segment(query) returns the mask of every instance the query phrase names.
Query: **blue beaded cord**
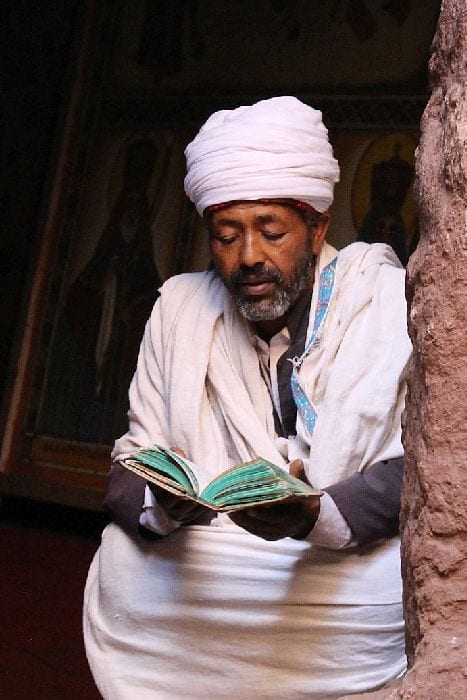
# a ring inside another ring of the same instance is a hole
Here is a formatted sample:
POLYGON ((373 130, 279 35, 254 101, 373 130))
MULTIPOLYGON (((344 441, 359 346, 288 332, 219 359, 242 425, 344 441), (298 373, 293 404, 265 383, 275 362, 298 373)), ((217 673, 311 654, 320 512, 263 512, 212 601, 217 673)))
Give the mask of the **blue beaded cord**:
POLYGON ((317 419, 317 412, 303 391, 299 384, 298 375, 298 371, 304 360, 310 353, 312 349, 318 333, 326 316, 332 294, 335 279, 335 275, 337 260, 336 256, 322 271, 320 277, 318 295, 318 301, 312 331, 309 339, 305 346, 305 350, 301 356, 293 358, 293 369, 291 377, 291 386, 294 400, 300 415, 310 435, 312 435, 314 430, 317 419))

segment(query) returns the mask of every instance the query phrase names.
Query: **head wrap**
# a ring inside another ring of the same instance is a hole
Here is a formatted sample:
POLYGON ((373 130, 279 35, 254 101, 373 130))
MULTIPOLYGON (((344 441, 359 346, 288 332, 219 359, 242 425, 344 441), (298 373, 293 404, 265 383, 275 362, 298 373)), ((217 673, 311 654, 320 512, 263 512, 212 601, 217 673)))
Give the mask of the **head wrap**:
POLYGON ((192 142, 186 147, 187 173, 185 180, 185 192, 201 215, 209 206, 235 201, 283 198, 295 199, 307 203, 319 212, 327 210, 333 200, 334 185, 339 179, 339 168, 328 139, 328 132, 322 121, 322 112, 306 105, 294 97, 284 96, 261 101, 251 106, 242 106, 236 109, 218 111, 208 119, 192 142))

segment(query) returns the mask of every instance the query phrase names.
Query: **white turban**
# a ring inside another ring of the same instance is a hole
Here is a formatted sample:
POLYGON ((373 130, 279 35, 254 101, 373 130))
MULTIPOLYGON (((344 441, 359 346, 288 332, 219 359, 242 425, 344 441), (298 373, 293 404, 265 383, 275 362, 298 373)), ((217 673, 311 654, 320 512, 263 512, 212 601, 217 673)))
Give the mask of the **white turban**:
POLYGON ((333 200, 334 185, 339 179, 339 168, 328 139, 328 132, 322 121, 321 112, 308 106, 291 96, 282 96, 261 101, 251 106, 242 106, 233 110, 224 110, 214 113, 201 128, 198 134, 185 150, 187 162, 187 174, 185 178, 185 191, 200 213, 212 205, 235 201, 269 198, 290 198, 307 203, 319 212, 327 210, 333 200))

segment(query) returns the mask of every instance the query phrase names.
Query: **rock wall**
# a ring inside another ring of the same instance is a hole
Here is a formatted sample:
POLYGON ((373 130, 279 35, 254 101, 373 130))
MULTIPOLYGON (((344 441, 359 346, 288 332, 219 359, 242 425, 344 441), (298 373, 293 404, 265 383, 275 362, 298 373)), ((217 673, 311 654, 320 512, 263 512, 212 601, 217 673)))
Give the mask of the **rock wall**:
POLYGON ((467 322, 467 1, 444 0, 433 44, 430 65, 432 93, 421 123, 422 136, 417 155, 416 187, 421 229, 421 241, 408 266, 407 294, 409 305, 409 330, 414 346, 414 356, 409 378, 404 430, 406 465, 402 502, 402 561, 409 670, 402 682, 362 697, 380 700, 459 700, 467 695, 467 322))
POLYGON ((467 1, 445 0, 442 5, 430 63, 432 94, 422 120, 422 135, 417 155, 416 188, 422 237, 408 267, 407 293, 409 304, 409 330, 414 346, 414 358, 410 374, 404 433, 406 468, 402 507, 402 553, 408 658, 412 669, 406 677, 399 698, 459 698, 467 696, 467 410, 467 234, 467 1))

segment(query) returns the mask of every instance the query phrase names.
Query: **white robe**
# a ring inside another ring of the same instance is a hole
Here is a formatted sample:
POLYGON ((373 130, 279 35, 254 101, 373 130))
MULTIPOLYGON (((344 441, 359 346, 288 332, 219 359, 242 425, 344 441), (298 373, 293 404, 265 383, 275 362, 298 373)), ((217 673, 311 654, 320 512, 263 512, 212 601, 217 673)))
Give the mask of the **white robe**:
MULTIPOLYGON (((398 538, 367 547, 335 552, 289 539, 268 543, 236 527, 226 515, 220 515, 208 527, 188 526, 157 542, 135 542, 116 525, 108 526, 90 570, 85 594, 84 629, 86 648, 92 671, 104 699, 189 698, 329 698, 376 688, 402 671, 405 665, 398 538)), ((295 457, 303 458, 311 481, 322 488, 378 461, 401 455, 400 418, 405 393, 404 376, 410 353, 405 321, 404 272, 386 245, 353 244, 339 253, 333 290, 327 312, 311 349, 298 371, 299 382, 319 416, 312 436, 299 412, 295 440, 275 438, 269 393, 261 377, 248 325, 240 319, 223 285, 213 273, 183 275, 166 282, 147 326, 130 394, 130 431, 114 445, 114 460, 153 442, 182 448, 193 461, 204 467, 206 480, 230 465, 259 455, 283 465, 295 457)), ((327 244, 318 261, 310 322, 312 326, 321 272, 337 253, 327 244)))

